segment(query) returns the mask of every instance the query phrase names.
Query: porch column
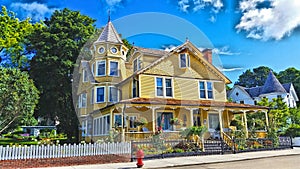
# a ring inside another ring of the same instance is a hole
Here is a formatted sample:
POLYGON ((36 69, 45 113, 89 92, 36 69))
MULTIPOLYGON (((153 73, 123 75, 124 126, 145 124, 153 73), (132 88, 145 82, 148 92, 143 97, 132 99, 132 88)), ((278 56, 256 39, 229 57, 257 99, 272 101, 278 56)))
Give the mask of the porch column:
POLYGON ((267 129, 269 127, 269 123, 268 114, 267 113, 269 112, 265 111, 264 114, 265 112, 266 125, 267 129))
POLYGON ((247 122, 246 111, 243 111, 244 120, 245 130, 246 134, 246 138, 248 138, 248 129, 247 122))
POLYGON ((121 138, 122 142, 125 142, 125 119, 126 121, 125 116, 126 105, 125 103, 122 109, 122 124, 121 135, 122 133, 121 138))
POLYGON ((155 106, 151 107, 152 111, 152 132, 155 133, 156 129, 156 118, 155 113, 156 109, 160 108, 158 107, 153 107, 155 106))
POLYGON ((193 119, 193 110, 195 110, 191 108, 189 109, 190 111, 190 127, 194 126, 193 119))
POLYGON ((222 113, 223 115, 223 110, 218 110, 219 117, 220 129, 221 134, 223 131, 223 118, 222 113))

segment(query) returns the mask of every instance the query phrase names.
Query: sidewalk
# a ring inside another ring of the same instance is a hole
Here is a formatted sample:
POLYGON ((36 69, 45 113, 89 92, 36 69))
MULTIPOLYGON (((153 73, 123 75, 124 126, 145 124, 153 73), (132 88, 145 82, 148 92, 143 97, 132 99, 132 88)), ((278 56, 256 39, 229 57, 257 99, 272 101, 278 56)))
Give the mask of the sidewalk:
MULTIPOLYGON (((255 159, 270 157, 283 156, 296 155, 300 155, 300 148, 293 148, 295 149, 283 150, 265 151, 255 152, 251 152, 235 154, 216 155, 200 156, 183 157, 171 158, 160 159, 150 160, 144 160, 144 167, 142 168, 164 168, 178 166, 184 166, 202 164, 216 163, 233 161, 237 161, 255 159)), ((131 162, 127 163, 119 163, 107 164, 85 165, 74 166, 60 167, 56 167, 53 169, 110 169, 127 169, 136 168, 136 162, 131 162)), ((48 168, 38 168, 41 169, 50 169, 48 168)))

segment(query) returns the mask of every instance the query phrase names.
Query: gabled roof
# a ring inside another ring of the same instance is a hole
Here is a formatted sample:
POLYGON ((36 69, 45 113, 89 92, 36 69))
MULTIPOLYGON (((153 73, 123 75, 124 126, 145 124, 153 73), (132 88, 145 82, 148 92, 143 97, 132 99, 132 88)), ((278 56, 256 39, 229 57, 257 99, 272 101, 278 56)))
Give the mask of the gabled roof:
POLYGON ((137 51, 142 53, 147 54, 158 56, 163 56, 169 53, 168 51, 155 49, 146 48, 140 47, 135 47, 137 46, 133 47, 138 50, 137 51))
POLYGON ((123 43, 119 35, 113 25, 111 21, 109 21, 103 30, 98 39, 96 42, 106 42, 119 43, 123 44, 123 43))
POLYGON ((293 83, 284 83, 286 84, 282 84, 282 85, 287 92, 289 92, 291 90, 292 84, 293 83))
MULTIPOLYGON (((201 51, 196 47, 189 41, 186 41, 186 42, 179 46, 174 49, 151 64, 137 72, 137 74, 140 74, 144 72, 158 64, 173 54, 173 53, 182 51, 182 50, 186 49, 190 50, 195 53, 198 53, 197 56, 201 54, 201 51)), ((198 57, 199 61, 212 72, 216 74, 219 77, 224 80, 227 84, 231 83, 231 81, 221 72, 215 66, 210 63, 205 59, 202 57, 198 57)))
POLYGON ((287 91, 285 89, 275 76, 271 70, 268 75, 267 79, 262 89, 261 94, 274 93, 276 92, 281 93, 286 93, 287 91))

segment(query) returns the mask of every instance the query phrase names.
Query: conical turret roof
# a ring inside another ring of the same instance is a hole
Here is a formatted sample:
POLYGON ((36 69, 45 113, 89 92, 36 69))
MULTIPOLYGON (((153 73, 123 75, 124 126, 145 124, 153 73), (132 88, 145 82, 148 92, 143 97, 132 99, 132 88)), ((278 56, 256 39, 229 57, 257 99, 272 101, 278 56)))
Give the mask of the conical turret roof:
POLYGON ((286 93, 286 91, 282 85, 275 76, 272 71, 270 71, 267 78, 262 90, 261 94, 273 93, 277 92, 282 93, 286 93))
POLYGON ((111 21, 108 21, 107 25, 105 27, 99 37, 97 41, 95 42, 108 42, 119 43, 123 44, 123 43, 119 35, 113 25, 111 21))

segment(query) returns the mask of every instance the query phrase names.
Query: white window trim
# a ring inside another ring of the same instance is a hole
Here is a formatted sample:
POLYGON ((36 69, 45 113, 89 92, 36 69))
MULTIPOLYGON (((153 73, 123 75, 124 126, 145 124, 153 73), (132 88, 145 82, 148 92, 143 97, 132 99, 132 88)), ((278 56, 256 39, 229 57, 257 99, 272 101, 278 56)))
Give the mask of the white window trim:
POLYGON ((117 87, 113 86, 109 86, 109 88, 108 95, 109 93, 108 97, 109 95, 108 101, 114 103, 120 102, 119 101, 119 91, 117 87), (111 88, 116 88, 117 92, 117 101, 115 102, 110 101, 110 96, 111 88))
POLYGON ((139 96, 139 88, 138 90, 139 81, 134 79, 133 77, 132 83, 131 87, 132 85, 131 90, 131 94, 132 98, 138 98, 139 96), (136 95, 137 96, 133 97, 134 92, 133 91, 134 81, 136 81, 136 95))
POLYGON ((93 63, 91 67, 92 75, 94 76, 95 73, 94 72, 95 63, 93 63))
POLYGON ((165 98, 174 98, 174 81, 172 77, 165 77, 155 76, 154 81, 155 79, 155 95, 156 97, 165 98), (172 92, 172 96, 166 96, 166 84, 165 86, 166 79, 171 79, 172 92), (157 81, 156 79, 158 78, 162 78, 162 84, 163 92, 163 96, 158 96, 157 93, 157 81))
POLYGON ((114 60, 110 61, 109 62, 109 76, 118 77, 119 77, 119 62, 117 61, 112 61, 114 60), (117 71, 117 75, 111 75, 111 62, 116 62, 118 64, 117 71))
POLYGON ((115 116, 119 115, 118 116, 120 115, 121 117, 121 124, 118 126, 116 127, 122 127, 122 126, 124 122, 124 126, 126 126, 126 118, 125 121, 121 113, 114 113, 113 116, 114 117, 113 122, 113 126, 115 126, 116 120, 115 116))
POLYGON ((93 87, 91 90, 91 94, 90 103, 91 105, 95 103, 95 91, 93 87))
POLYGON ((117 54, 119 50, 116 46, 112 46, 110 49, 110 53, 112 54, 117 54), (114 53, 112 51, 113 48, 116 48, 116 52, 114 53))
POLYGON ((82 74, 83 79, 82 80, 84 83, 89 81, 88 75, 87 74, 87 70, 83 69, 82 74), (86 80, 85 78, 86 76, 86 80))
POLYGON ((102 76, 106 76, 106 66, 107 68, 106 64, 106 60, 100 60, 96 62, 96 76, 101 77, 102 76), (104 75, 99 75, 98 72, 99 74, 98 69, 98 67, 100 62, 104 62, 105 64, 104 63, 105 67, 104 65, 105 72, 104 75))
POLYGON ((96 89, 95 94, 96 92, 95 99, 95 103, 104 103, 106 100, 106 87, 104 86, 97 86, 96 89), (104 101, 102 101, 98 102, 97 99, 98 94, 97 91, 98 88, 104 88, 104 101))
POLYGON ((87 106, 87 93, 82 93, 79 95, 78 104, 78 108, 86 108, 87 106), (84 99, 84 94, 85 96, 85 105, 83 105, 84 101, 83 97, 84 99))
POLYGON ((106 50, 104 46, 99 46, 98 49, 98 53, 101 54, 102 54, 106 52, 104 51, 106 50), (101 48, 103 48, 104 50, 102 53, 100 51, 101 48))
POLYGON ((135 72, 141 70, 142 66, 141 63, 142 65, 141 56, 139 56, 137 57, 133 60, 133 71, 135 72), (136 71, 135 68, 134 63, 136 61, 137 62, 136 71))
POLYGON ((186 69, 184 68, 189 68, 190 66, 190 55, 189 57, 188 53, 180 53, 178 57, 179 59, 179 68, 186 69), (185 55, 186 67, 182 67, 181 62, 181 54, 184 54, 185 55))
POLYGON ((203 80, 199 80, 198 83, 198 95, 199 99, 204 100, 214 100, 215 95, 214 94, 214 82, 212 81, 203 80), (205 98, 201 98, 200 95, 200 82, 204 82, 204 88, 206 97, 205 98), (212 98, 208 98, 208 93, 207 82, 213 83, 212 84, 212 98))

